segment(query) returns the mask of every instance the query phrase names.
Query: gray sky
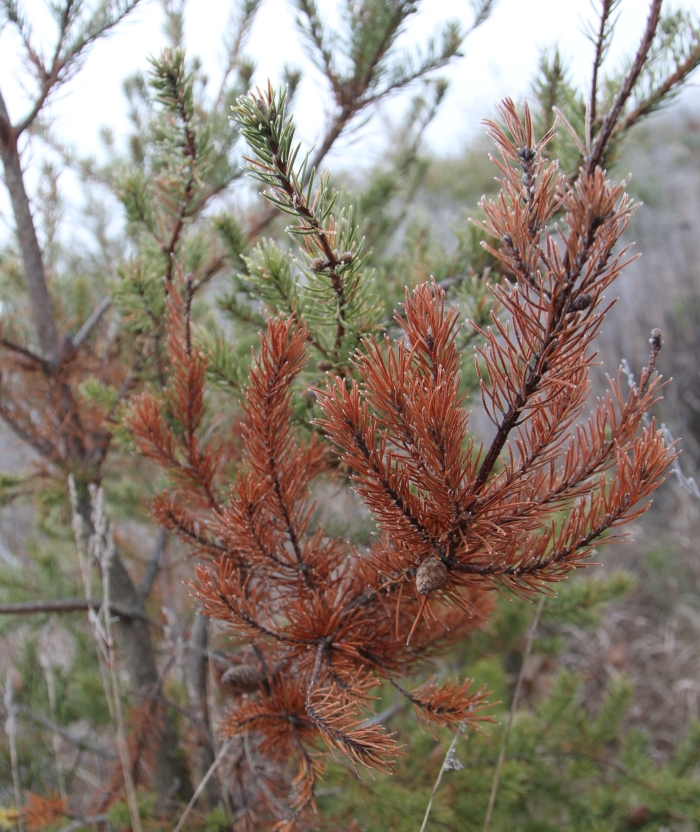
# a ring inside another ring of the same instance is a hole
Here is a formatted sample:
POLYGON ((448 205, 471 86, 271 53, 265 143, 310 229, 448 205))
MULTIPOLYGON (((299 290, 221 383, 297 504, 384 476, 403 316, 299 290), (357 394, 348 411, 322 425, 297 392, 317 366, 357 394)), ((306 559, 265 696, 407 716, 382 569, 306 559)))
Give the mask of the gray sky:
MULTIPOLYGON (((452 82, 446 103, 428 132, 429 143, 439 152, 458 150, 478 128, 480 119, 493 113, 495 103, 505 95, 516 97, 526 94, 541 48, 557 43, 571 65, 575 80, 586 83, 593 48, 582 32, 582 22, 595 16, 590 0, 500 0, 491 19, 467 39, 464 50, 466 56, 445 72, 452 82)), ((52 101, 51 112, 60 135, 85 154, 98 149, 98 130, 103 124, 113 128, 118 138, 125 125, 125 101, 120 87, 125 76, 147 66, 147 55, 157 53, 164 43, 161 6, 154 0, 148 0, 111 36, 94 47, 83 70, 52 101)), ((319 75, 304 56, 294 24, 294 14, 289 0, 265 0, 249 41, 248 52, 257 61, 256 84, 278 79, 284 62, 301 65, 307 72, 295 106, 300 138, 311 144, 317 139, 327 115, 325 87, 319 75)), ((221 38, 226 26, 231 5, 223 0, 189 0, 186 19, 186 45, 190 54, 200 56, 214 85, 220 76, 221 38)), ((422 43, 447 19, 471 20, 468 0, 427 0, 401 39, 407 48, 422 43)), ((25 108, 26 95, 21 91, 22 75, 14 36, 8 30, 0 33, 0 88, 15 119, 25 108)), ((623 0, 609 61, 612 67, 633 48, 644 26, 650 0, 623 0)), ((383 111, 335 152, 335 159, 370 155, 380 141, 384 123, 399 116, 405 98, 390 102, 383 111)), ((42 0, 26 0, 26 8, 39 36, 49 43, 50 28, 42 0)), ((338 0, 318 0, 322 11, 332 21, 338 0)), ((700 0, 680 0, 668 6, 700 9, 700 0)))

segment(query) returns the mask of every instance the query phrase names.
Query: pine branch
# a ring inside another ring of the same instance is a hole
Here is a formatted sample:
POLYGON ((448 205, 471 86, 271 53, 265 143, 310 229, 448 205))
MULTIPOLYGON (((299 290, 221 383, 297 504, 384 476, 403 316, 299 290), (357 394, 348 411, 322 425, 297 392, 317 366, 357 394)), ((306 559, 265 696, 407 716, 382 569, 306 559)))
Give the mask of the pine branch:
POLYGON ((618 5, 620 0, 601 0, 601 7, 598 30, 594 37, 595 52, 591 80, 591 88, 589 97, 590 107, 589 117, 591 124, 595 124, 597 117, 598 89, 598 78, 601 66, 607 54, 612 33, 614 22, 611 18, 618 5))
POLYGON ((618 121, 639 77, 643 70, 656 33, 660 17, 662 0, 652 0, 645 29, 633 62, 616 96, 605 117, 592 149, 586 161, 586 168, 590 176, 602 162, 618 121))
MULTIPOLYGON (((177 490, 161 495, 155 507, 161 523, 178 526, 197 552, 215 554, 215 562, 197 568, 197 592, 205 614, 229 625, 236 639, 255 648, 237 668, 236 700, 224 722, 227 737, 240 737, 246 762, 262 783, 257 794, 284 829, 312 802, 319 775, 315 758, 319 738, 353 762, 372 768, 391 768, 397 747, 372 717, 362 718, 376 684, 385 679, 411 701, 425 721, 452 726, 488 721, 483 690, 471 691, 468 683, 428 681, 411 691, 400 681, 452 640, 470 634, 491 608, 491 591, 503 586, 522 596, 547 595, 546 587, 581 566, 606 533, 639 516, 647 498, 668 474, 675 452, 646 417, 662 387, 654 368, 661 343, 658 333, 639 383, 624 397, 619 378, 584 420, 595 337, 609 308, 603 296, 628 262, 616 246, 635 209, 619 183, 610 182, 599 168, 568 183, 544 157, 554 130, 536 140, 533 118, 506 101, 503 106, 504 126, 488 125, 500 151, 501 197, 484 203, 482 229, 498 241, 487 250, 511 277, 489 288, 495 300, 490 327, 481 329, 477 369, 485 409, 496 425, 496 436, 485 450, 475 449, 460 391, 460 317, 434 279, 408 292, 397 320, 398 343, 365 337, 351 356, 351 367, 328 376, 324 390, 314 389, 321 439, 304 444, 295 436, 294 391, 311 347, 307 329, 315 321, 307 285, 300 288, 279 249, 261 245, 249 259, 246 281, 269 307, 287 306, 287 317, 270 317, 244 391, 243 466, 225 501, 210 506, 201 493, 212 466, 195 465, 190 447, 200 431, 205 374, 190 375, 196 351, 189 331, 188 287, 174 281, 168 311, 169 352, 177 395, 169 397, 184 440, 169 430, 154 400, 135 409, 132 424, 145 452, 178 479, 177 490), (313 506, 308 500, 317 475, 339 460, 381 533, 361 552, 311 522, 313 506), (275 768, 293 761, 299 766, 291 810, 283 808, 257 754, 275 768), (322 444, 336 446, 335 459, 321 452, 322 444)), ((331 212, 335 196, 325 175, 314 193, 308 166, 285 114, 285 97, 269 90, 239 100, 237 118, 254 154, 249 170, 268 187, 268 199, 295 219, 290 231, 304 254, 303 270, 345 314, 334 319, 333 358, 339 361, 350 340, 353 281, 362 282, 331 212), (335 291, 334 278, 342 281, 343 295, 335 291)))
POLYGON ((247 159, 251 175, 271 189, 263 193, 266 199, 282 211, 294 217, 298 223, 287 229, 302 252, 305 274, 308 281, 306 312, 311 319, 326 324, 326 308, 334 323, 335 332, 331 349, 334 363, 340 366, 356 344, 362 330, 368 330, 376 319, 378 310, 368 297, 369 281, 360 274, 365 258, 361 256, 362 242, 356 241, 358 229, 351 213, 341 212, 337 222, 331 214, 337 195, 332 192, 328 174, 322 175, 318 186, 314 192, 315 170, 309 167, 308 153, 299 160, 302 146, 294 144, 295 127, 286 114, 286 92, 275 94, 269 85, 267 90, 238 100, 236 118, 241 127, 241 132, 255 155, 255 159, 247 159))

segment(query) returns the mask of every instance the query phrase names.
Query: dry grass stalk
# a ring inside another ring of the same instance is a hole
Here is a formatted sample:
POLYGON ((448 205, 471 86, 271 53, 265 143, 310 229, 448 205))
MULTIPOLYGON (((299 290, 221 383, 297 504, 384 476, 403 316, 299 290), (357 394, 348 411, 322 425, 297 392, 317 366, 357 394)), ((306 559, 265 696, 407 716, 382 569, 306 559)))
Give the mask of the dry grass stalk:
POLYGON ((425 832, 432 808, 433 803, 445 772, 453 770, 461 770, 464 766, 456 759, 455 750, 458 738, 463 734, 464 726, 460 724, 448 748, 432 790, 420 830, 418 832, 425 832))
POLYGON ((173 832, 180 832, 184 825, 192 810, 196 804, 210 779, 215 773, 231 748, 233 740, 229 739, 222 744, 214 761, 197 787, 191 799, 180 818, 173 832))
POLYGON ((24 832, 24 826, 22 818, 22 805, 17 752, 17 726, 16 707, 14 699, 14 670, 11 666, 7 671, 4 696, 4 703, 7 714, 5 729, 9 742, 15 804, 17 815, 18 832, 24 832))
POLYGON ((39 654, 39 660, 46 678, 51 720, 53 724, 51 731, 60 796, 62 801, 67 804, 67 794, 63 769, 60 757, 60 739, 57 729, 55 679, 53 669, 53 658, 51 654, 51 643, 50 626, 46 625, 42 632, 42 642, 39 654))
POLYGON ((79 508, 75 483, 72 476, 69 481, 71 499, 74 515, 74 528, 87 599, 91 598, 91 584, 90 565, 94 562, 101 568, 103 597, 99 611, 89 610, 88 617, 99 660, 104 692, 111 715, 115 723, 116 742, 123 775, 125 791, 133 832, 143 832, 136 797, 136 791, 132 771, 132 763, 127 740, 120 693, 117 663, 110 607, 110 562, 115 552, 113 533, 104 511, 102 488, 90 487, 93 533, 87 534, 79 508))
POLYGON ((500 776, 505 758, 508 743, 525 676, 526 667, 546 598, 543 594, 540 598, 528 632, 525 648, 522 659, 522 664, 518 676, 509 712, 506 726, 501 743, 488 805, 484 823, 483 832, 488 832, 499 786, 500 776))

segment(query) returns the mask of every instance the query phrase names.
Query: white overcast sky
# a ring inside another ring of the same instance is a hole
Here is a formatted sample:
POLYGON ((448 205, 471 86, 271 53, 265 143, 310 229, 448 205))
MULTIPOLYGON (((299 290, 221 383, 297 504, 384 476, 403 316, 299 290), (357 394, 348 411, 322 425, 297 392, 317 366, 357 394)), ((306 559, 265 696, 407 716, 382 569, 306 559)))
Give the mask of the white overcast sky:
MULTIPOLYGON (((582 32, 583 21, 593 19, 595 9, 590 0, 500 0, 490 20, 469 37, 464 47, 465 56, 444 72, 452 82, 446 103, 430 129, 427 139, 437 152, 457 151, 478 128, 480 119, 493 113, 495 103, 505 95, 516 97, 526 94, 542 47, 557 44, 570 63, 575 80, 586 83, 593 48, 582 32)), ((84 154, 97 151, 99 126, 110 126, 118 137, 125 124, 125 101, 120 87, 125 76, 146 67, 148 54, 156 54, 164 44, 161 6, 157 0, 147 0, 110 37, 94 46, 83 69, 52 101, 50 111, 60 135, 84 154)), ((294 23, 294 13, 289 0, 264 0, 247 49, 258 65, 254 83, 278 79, 284 62, 301 65, 307 72, 295 107, 300 137, 310 144, 318 138, 327 115, 325 85, 304 55, 294 23)), ((186 46, 190 54, 199 56, 214 84, 220 76, 221 40, 232 7, 224 0, 189 0, 186 16, 186 46)), ((443 21, 456 17, 468 24, 471 15, 468 0, 426 0, 401 39, 406 48, 424 43, 443 21)), ((14 35, 7 29, 0 33, 0 86, 14 120, 26 109, 26 93, 22 91, 22 73, 14 35)), ((644 26, 650 0, 623 0, 610 59, 611 67, 633 48, 644 26)), ((335 159, 368 158, 382 134, 383 120, 396 118, 401 109, 394 102, 336 151, 335 159)), ((48 46, 50 33, 43 0, 24 0, 28 16, 35 22, 36 34, 48 46)), ((668 8, 690 8, 700 11, 700 0, 667 0, 668 8)), ((322 12, 332 20, 339 0, 318 0, 322 12)))

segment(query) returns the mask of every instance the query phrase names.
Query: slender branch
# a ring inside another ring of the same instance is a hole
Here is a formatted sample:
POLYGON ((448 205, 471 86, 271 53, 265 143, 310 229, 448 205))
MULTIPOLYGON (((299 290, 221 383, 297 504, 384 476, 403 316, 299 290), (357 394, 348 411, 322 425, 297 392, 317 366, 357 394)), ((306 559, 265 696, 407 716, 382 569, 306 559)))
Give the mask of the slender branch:
POLYGON ((50 369, 48 362, 27 348, 8 339, 0 336, 0 346, 1 346, 10 351, 15 352, 30 360, 45 372, 48 373, 50 369))
POLYGON ((598 75, 606 52, 608 33, 607 24, 614 5, 614 0, 603 0, 602 8, 600 16, 599 27, 595 43, 595 54, 592 73, 590 99, 590 121, 592 125, 595 122, 596 116, 598 85, 598 75))
POLYGON ((15 418, 16 414, 7 409, 3 404, 2 396, 0 398, 0 417, 16 435, 30 446, 41 456, 50 460, 56 456, 56 447, 50 440, 36 434, 24 426, 15 418))
POLYGON ((546 597, 545 595, 541 595, 528 634, 522 662, 516 685, 506 726, 501 745, 483 828, 483 832, 488 832, 494 807, 500 779, 501 772, 505 758, 507 746, 524 680, 526 667, 546 597))
POLYGON ((16 128, 18 136, 30 127, 40 112, 52 92, 69 78, 76 64, 88 48, 97 40, 108 33, 137 7, 141 0, 133 0, 119 13, 114 17, 99 24, 91 32, 89 28, 76 38, 74 47, 61 55, 68 22, 66 14, 74 4, 74 0, 68 0, 64 17, 64 23, 54 53, 50 70, 42 69, 43 78, 38 96, 32 108, 16 128))
POLYGON ((72 340, 73 346, 76 350, 82 345, 96 327, 103 316, 110 307, 112 302, 110 297, 103 299, 86 321, 72 340))
MULTIPOLYGON (((9 603, 0 603, 0 615, 19 615, 61 613, 67 613, 92 609, 99 609, 102 603, 101 599, 89 599, 75 598, 73 599, 62 599, 43 601, 36 601, 9 603)), ((127 608, 111 603, 110 611, 123 618, 132 619, 136 618, 153 623, 142 611, 136 608, 127 608)))
POLYGON ((17 713, 29 721, 55 732, 72 745, 81 750, 89 752, 105 759, 111 760, 116 758, 116 753, 111 749, 94 742, 87 737, 80 737, 54 721, 43 715, 35 712, 23 705, 16 705, 17 713))
POLYGON ((586 162, 587 171, 590 175, 601 164, 619 118, 643 69, 659 23, 662 0, 652 0, 645 31, 633 63, 611 107, 606 116, 592 151, 586 162))
POLYGON ((59 337, 54 318, 52 303, 49 295, 42 255, 37 236, 28 196, 25 187, 17 142, 19 133, 11 126, 2 94, 0 94, 0 156, 2 160, 5 174, 5 183, 9 192, 24 269, 24 274, 33 322, 44 358, 50 363, 57 361, 59 349, 59 337))
POLYGON ((680 64, 676 71, 667 77, 664 82, 636 107, 617 127, 613 133, 613 137, 619 133, 623 133, 631 127, 640 119, 651 111, 671 90, 682 82, 690 72, 695 69, 700 61, 700 41, 684 62, 680 64))
POLYGON ((189 815, 196 804, 205 787, 228 752, 233 742, 233 738, 229 738, 222 746, 214 761, 198 786, 193 795, 176 826, 173 832, 180 832, 189 815))
POLYGON ((146 699, 151 700, 164 705, 187 719, 201 734, 212 749, 214 748, 214 739, 208 727, 205 725, 187 709, 181 706, 161 693, 157 694, 152 693, 132 691, 128 694, 135 698, 146 699))

